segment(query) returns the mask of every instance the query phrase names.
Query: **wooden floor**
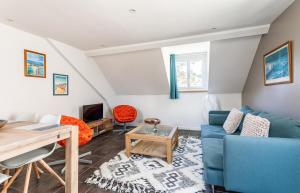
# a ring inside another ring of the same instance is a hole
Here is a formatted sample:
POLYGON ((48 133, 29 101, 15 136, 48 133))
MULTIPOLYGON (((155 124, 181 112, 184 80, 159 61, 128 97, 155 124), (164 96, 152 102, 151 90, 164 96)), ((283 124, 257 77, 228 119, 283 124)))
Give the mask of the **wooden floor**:
MULTIPOLYGON (((88 144, 80 148, 80 153, 84 153, 88 151, 92 151, 92 155, 85 157, 94 161, 92 165, 79 165, 79 193, 113 193, 110 191, 106 191, 97 187, 92 185, 88 185, 84 183, 85 179, 89 177, 93 172, 95 170, 103 163, 110 160, 112 158, 119 152, 124 149, 124 135, 120 135, 116 132, 109 132, 95 138, 88 144)), ((47 174, 42 174, 41 179, 38 181, 32 172, 29 188, 29 193, 64 193, 64 189, 51 175, 47 174)), ((22 173, 16 181, 9 190, 8 193, 22 193, 24 181, 25 172, 23 170, 22 173)), ((46 162, 52 161, 64 158, 64 149, 60 148, 53 153, 50 157, 46 159, 46 162)), ((196 136, 200 135, 198 131, 180 131, 180 135, 188 136, 189 135, 196 136)), ((53 169, 58 172, 62 169, 63 165, 59 166, 53 166, 53 169)), ((219 188, 217 187, 215 193, 223 193, 223 188, 219 188)), ((207 188, 207 193, 211 192, 208 186, 207 188)))

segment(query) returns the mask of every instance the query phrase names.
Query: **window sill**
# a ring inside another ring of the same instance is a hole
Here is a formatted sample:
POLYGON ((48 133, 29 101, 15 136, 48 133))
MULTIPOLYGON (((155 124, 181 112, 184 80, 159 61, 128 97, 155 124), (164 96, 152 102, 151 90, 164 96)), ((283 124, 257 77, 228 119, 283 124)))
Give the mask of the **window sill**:
POLYGON ((198 92, 208 92, 208 90, 206 89, 180 89, 179 92, 186 93, 193 92, 191 93, 198 92))

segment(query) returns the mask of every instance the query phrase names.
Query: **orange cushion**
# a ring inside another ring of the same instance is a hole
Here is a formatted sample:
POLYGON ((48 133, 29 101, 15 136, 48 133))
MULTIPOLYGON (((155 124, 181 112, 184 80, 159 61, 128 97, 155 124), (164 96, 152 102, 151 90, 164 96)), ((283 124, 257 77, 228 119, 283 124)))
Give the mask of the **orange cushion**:
MULTIPOLYGON (((71 125, 78 126, 79 128, 79 142, 78 140, 79 146, 86 144, 91 140, 93 136, 93 132, 91 128, 83 121, 80 119, 72 117, 66 116, 62 116, 61 119, 60 123, 63 125, 71 125)), ((61 146, 65 147, 65 140, 63 140, 58 142, 61 146)))
POLYGON ((117 122, 124 123, 131 122, 135 120, 137 115, 137 112, 135 108, 129 105, 118 105, 120 106, 116 106, 113 110, 113 113, 114 117, 117 122))

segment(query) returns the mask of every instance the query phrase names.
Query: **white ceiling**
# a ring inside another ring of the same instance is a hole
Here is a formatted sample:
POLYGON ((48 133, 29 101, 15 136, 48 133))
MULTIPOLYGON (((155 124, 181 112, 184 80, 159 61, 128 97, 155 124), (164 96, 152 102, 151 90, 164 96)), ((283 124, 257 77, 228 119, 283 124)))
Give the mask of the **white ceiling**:
POLYGON ((35 34, 55 39, 69 44, 85 50, 131 44, 199 34, 212 32, 211 28, 216 27, 218 31, 244 27, 261 25, 270 23, 291 4, 293 0, 186 0, 2 0, 0 8, 0 22, 4 23, 35 34), (137 10, 135 14, 130 14, 128 10, 132 8, 137 10), (15 20, 9 23, 8 19, 15 20))

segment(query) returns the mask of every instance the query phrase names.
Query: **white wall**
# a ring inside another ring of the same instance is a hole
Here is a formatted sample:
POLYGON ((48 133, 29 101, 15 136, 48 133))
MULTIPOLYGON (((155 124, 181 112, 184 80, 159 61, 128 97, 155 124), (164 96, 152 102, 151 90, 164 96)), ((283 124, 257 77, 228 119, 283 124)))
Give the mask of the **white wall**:
MULTIPOLYGON (((76 72, 49 44, 44 38, 37 36, 0 24, 0 51, 1 65, 0 88, 0 114, 4 116, 14 112, 28 112, 45 113, 62 114, 74 116, 79 116, 79 107, 84 104, 86 104, 102 102, 103 100, 76 72), (46 54, 47 64, 47 78, 32 78, 24 76, 24 49, 28 49, 46 54), (52 73, 59 73, 69 75, 69 96, 53 96, 52 91, 52 73)), ((82 52, 80 50, 67 46, 62 47, 69 57, 78 59, 78 55, 82 52)), ((89 65, 86 60, 80 60, 82 63, 81 69, 89 68, 89 65)))
MULTIPOLYGON (((178 125, 183 129, 200 129, 201 124, 205 123, 205 120, 203 118, 203 111, 205 111, 205 96, 208 94, 204 92, 197 92, 193 93, 180 93, 180 99, 176 100, 171 100, 168 95, 119 95, 118 100, 120 104, 129 104, 136 107, 139 111, 137 120, 132 125, 143 122, 143 119, 149 117, 155 117, 161 119, 162 124, 178 125)), ((218 100, 220 106, 222 110, 230 110, 234 107, 239 108, 241 105, 241 93, 236 93, 238 94, 232 93, 234 94, 219 94, 215 95, 218 100)))

